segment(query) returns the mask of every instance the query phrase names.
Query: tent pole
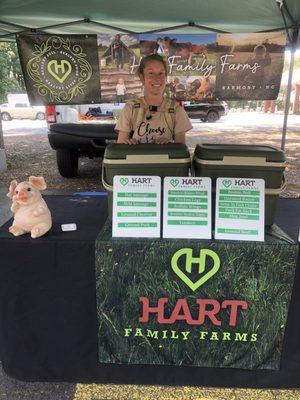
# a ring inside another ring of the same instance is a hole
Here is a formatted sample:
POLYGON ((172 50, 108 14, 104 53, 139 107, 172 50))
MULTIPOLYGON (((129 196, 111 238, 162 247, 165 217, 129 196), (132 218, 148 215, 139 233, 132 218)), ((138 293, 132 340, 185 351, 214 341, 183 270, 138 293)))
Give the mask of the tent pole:
POLYGON ((289 70, 288 82, 286 96, 285 100, 284 119, 282 131, 281 150, 285 150, 287 123, 290 105, 290 100, 292 88, 292 82, 293 70, 294 66, 295 54, 300 38, 300 29, 298 29, 296 36, 296 40, 292 43, 291 44, 291 56, 289 70))
POLYGON ((295 50, 293 46, 291 49, 291 54, 289 71, 287 89, 285 100, 284 117, 282 132, 281 149, 285 150, 286 133, 287 127, 287 123, 290 105, 290 99, 292 87, 292 79, 294 63, 295 55, 295 50))
POLYGON ((3 135, 2 120, 0 116, 0 118, 0 171, 5 171, 7 170, 6 155, 5 156, 4 141, 3 135))

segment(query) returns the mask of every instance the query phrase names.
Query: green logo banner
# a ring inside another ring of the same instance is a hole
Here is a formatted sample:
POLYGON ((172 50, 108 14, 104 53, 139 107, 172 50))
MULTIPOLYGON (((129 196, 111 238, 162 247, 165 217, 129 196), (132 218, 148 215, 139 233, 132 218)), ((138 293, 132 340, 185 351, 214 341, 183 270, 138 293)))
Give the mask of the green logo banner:
POLYGON ((279 369, 285 328, 295 272, 298 248, 279 228, 273 227, 274 236, 267 236, 265 243, 198 240, 156 240, 111 238, 111 228, 108 223, 96 240, 95 249, 97 310, 98 314, 99 363, 182 365, 198 367, 228 367, 246 369, 279 369))
POLYGON ((99 67, 97 41, 97 35, 27 35, 17 35, 18 49, 29 99, 31 104, 79 104, 96 102, 100 102, 101 98, 99 74, 99 67))

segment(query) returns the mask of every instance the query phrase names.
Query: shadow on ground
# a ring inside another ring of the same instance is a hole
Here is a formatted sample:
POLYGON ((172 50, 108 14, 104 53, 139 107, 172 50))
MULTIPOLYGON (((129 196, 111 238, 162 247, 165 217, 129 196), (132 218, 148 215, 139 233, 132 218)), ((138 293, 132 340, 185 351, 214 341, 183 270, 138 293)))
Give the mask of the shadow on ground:
POLYGON ((5 374, 2 368, 2 366, 0 363, 0 399, 3 400, 73 400, 76 389, 76 384, 62 383, 52 383, 32 382, 32 383, 20 381, 9 377, 5 374))

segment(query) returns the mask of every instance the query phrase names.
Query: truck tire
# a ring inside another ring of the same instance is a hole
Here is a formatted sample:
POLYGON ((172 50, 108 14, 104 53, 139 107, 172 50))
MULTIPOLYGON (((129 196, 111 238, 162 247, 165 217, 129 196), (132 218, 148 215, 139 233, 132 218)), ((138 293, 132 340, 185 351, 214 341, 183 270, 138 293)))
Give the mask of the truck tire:
POLYGON ((8 121, 12 120, 11 115, 7 112, 2 112, 1 115, 1 119, 4 121, 8 121))
POLYGON ((207 117, 207 122, 215 122, 219 119, 219 115, 217 111, 212 110, 208 112, 207 117))
POLYGON ((58 169, 60 174, 64 177, 68 178, 76 176, 78 171, 78 160, 79 156, 77 151, 66 149, 57 149, 56 151, 57 163, 58 169))
POLYGON ((36 119, 39 120, 44 120, 45 118, 45 114, 42 112, 38 112, 36 115, 36 119))

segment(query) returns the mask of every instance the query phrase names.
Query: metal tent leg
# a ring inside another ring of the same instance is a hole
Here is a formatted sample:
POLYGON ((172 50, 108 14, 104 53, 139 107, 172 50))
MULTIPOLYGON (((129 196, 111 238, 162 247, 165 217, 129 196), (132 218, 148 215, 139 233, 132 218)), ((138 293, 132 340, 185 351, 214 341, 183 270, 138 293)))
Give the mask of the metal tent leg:
POLYGON ((288 80, 287 91, 285 100, 284 119, 282 131, 281 150, 285 150, 286 135, 287 125, 288 116, 290 105, 290 99, 292 88, 292 80, 294 64, 295 57, 295 53, 300 41, 300 29, 298 29, 294 43, 291 43, 291 55, 288 80))

